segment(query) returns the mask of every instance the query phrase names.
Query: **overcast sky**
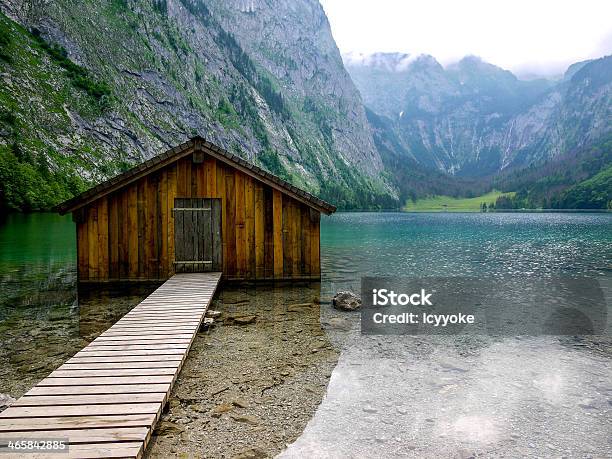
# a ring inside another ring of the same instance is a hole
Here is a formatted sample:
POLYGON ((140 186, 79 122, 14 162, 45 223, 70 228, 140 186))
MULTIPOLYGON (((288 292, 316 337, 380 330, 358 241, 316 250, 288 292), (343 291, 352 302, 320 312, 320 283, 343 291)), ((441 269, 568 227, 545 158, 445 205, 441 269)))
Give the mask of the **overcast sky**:
POLYGON ((468 54, 478 55, 487 61, 522 75, 528 74, 555 75, 563 72, 569 64, 586 59, 612 54, 612 0, 555 1, 551 0, 402 0, 320 0, 330 21, 334 37, 342 53, 404 52, 411 54, 429 53, 445 64, 455 61, 468 54))

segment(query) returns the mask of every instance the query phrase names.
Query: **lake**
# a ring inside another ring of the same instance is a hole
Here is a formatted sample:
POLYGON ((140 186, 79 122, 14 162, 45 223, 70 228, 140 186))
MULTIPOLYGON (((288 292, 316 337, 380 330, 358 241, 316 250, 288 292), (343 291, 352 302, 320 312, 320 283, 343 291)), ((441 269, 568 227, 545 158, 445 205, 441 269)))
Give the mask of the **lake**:
MULTIPOLYGON (((341 350, 340 359, 333 371, 327 394, 303 434, 284 453, 287 457, 320 456, 334 457, 397 456, 411 454, 418 457, 459 455, 555 455, 612 456, 609 440, 612 399, 612 347, 608 338, 592 339, 545 337, 363 337, 359 332, 359 314, 340 313, 329 308, 330 297, 339 289, 359 290, 361 276, 464 276, 490 278, 514 276, 549 277, 563 275, 608 279, 612 271, 612 214, 464 213, 342 213, 322 218, 321 242, 322 268, 320 320, 330 340, 341 350)), ((74 225, 69 216, 62 217, 52 214, 10 214, 0 224, 0 392, 18 397, 114 322, 151 291, 151 285, 119 291, 112 290, 80 291, 77 302, 74 225)))

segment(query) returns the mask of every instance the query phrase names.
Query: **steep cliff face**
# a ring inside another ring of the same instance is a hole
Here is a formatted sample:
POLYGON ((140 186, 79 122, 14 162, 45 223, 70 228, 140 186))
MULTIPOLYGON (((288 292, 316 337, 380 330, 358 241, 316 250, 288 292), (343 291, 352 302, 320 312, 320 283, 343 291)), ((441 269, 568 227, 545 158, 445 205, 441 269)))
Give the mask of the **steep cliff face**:
MULTIPOLYGON (((372 58, 357 60, 348 56, 347 66, 368 107, 378 114, 388 118, 389 138, 393 138, 396 153, 416 160, 422 164, 454 174, 475 176, 492 174, 510 167, 519 167, 543 161, 606 138, 612 128, 609 122, 611 109, 612 57, 574 65, 562 81, 556 82, 543 80, 521 81, 509 72, 472 57, 465 58, 456 64, 444 68, 430 56, 385 55, 380 53, 372 58)), ((378 127, 377 140, 386 137, 378 127)))
POLYGON ((12 43, 6 47, 9 58, 0 61, 0 69, 6 83, 0 91, 0 111, 18 113, 18 122, 0 131, 0 147, 16 149, 47 164, 50 173, 74 177, 75 182, 62 196, 82 186, 79 177, 96 182, 182 141, 196 133, 325 198, 336 200, 342 205, 364 205, 391 198, 392 192, 380 177, 383 165, 375 148, 360 97, 343 66, 321 6, 314 0, 279 1, 129 0, 76 1, 60 0, 52 2, 1 0, 2 26, 7 29, 12 43), (81 83, 72 66, 81 69, 92 89, 81 83), (96 84, 103 89, 102 94, 95 94, 96 84))
POLYGON ((302 140, 318 150, 336 150, 347 164, 359 163, 366 170, 374 176, 382 171, 382 164, 374 146, 360 95, 344 67, 340 54, 332 36, 329 23, 321 6, 317 1, 300 1, 282 2, 265 0, 216 0, 210 2, 211 11, 225 29, 234 35, 239 43, 258 65, 270 72, 285 96, 295 104, 295 108, 321 131, 323 137, 313 139, 310 135, 302 140))

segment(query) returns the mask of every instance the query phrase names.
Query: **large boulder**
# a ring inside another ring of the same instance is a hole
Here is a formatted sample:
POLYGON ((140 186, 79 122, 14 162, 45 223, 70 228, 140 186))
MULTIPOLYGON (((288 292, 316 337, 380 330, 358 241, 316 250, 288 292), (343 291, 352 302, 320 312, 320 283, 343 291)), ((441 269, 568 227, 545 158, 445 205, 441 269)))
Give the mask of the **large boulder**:
POLYGON ((332 304, 334 308, 345 311, 353 311, 358 310, 361 306, 361 299, 357 295, 352 292, 348 291, 342 291, 337 293, 332 299, 332 304))

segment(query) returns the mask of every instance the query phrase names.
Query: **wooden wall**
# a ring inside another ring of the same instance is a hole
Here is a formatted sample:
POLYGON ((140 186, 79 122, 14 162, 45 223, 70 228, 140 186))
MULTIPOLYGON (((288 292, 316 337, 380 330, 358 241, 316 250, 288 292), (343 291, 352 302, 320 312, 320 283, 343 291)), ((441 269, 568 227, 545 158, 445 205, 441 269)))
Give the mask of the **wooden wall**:
POLYGON ((172 211, 175 197, 221 198, 222 202, 222 232, 223 272, 226 279, 316 279, 320 277, 319 231, 320 213, 314 209, 212 157, 205 156, 203 162, 195 163, 189 155, 124 187, 76 211, 79 281, 140 280, 165 280, 174 273, 174 221, 172 211))

